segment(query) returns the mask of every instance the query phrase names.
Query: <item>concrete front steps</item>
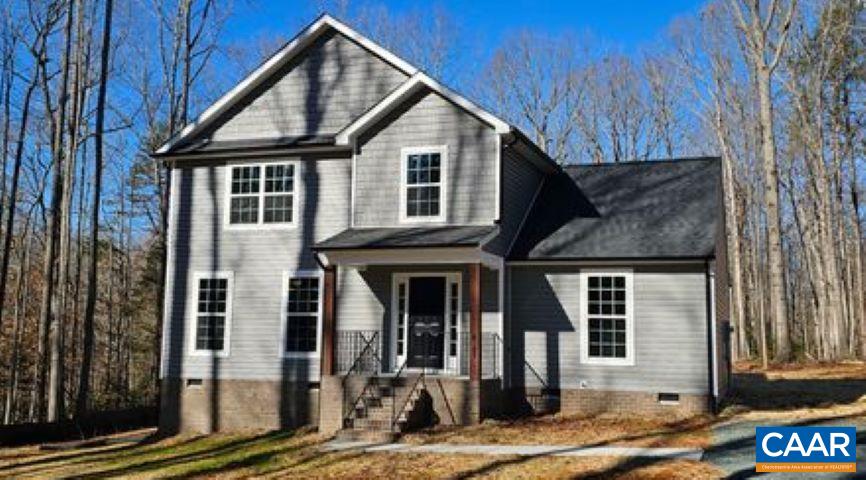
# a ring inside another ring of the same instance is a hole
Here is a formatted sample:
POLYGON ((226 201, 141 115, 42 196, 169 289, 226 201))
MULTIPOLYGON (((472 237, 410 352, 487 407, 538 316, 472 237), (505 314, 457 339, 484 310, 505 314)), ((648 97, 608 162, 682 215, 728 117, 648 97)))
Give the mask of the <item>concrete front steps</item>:
POLYGON ((424 425, 430 414, 430 402, 424 400, 429 398, 422 378, 419 382, 418 374, 404 377, 370 377, 350 414, 343 421, 343 427, 337 434, 336 439, 344 441, 390 442, 396 440, 402 433, 424 425))

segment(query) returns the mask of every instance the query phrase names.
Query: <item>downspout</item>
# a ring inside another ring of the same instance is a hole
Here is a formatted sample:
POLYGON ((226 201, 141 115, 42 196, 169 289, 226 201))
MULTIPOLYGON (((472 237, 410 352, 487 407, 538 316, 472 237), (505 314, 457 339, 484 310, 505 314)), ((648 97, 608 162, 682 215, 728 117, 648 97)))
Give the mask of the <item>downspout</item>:
POLYGON ((717 397, 716 390, 716 347, 715 340, 716 332, 714 276, 711 270, 710 258, 708 257, 705 262, 706 305, 707 325, 708 376, 708 397, 709 409, 713 414, 718 413, 717 397))

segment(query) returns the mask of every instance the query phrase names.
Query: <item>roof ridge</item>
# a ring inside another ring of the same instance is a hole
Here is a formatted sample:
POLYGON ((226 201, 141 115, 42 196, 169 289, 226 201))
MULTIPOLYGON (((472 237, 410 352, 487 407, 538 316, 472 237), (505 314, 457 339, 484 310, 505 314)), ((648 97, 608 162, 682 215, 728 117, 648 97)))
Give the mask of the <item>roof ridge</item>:
POLYGON ((565 169, 591 168, 596 167, 610 167, 626 165, 645 165, 649 166, 659 164, 702 162, 718 161, 722 158, 719 156, 697 156, 695 157, 677 157, 653 159, 641 160, 633 160, 617 162, 591 163, 571 164, 561 165, 565 169))

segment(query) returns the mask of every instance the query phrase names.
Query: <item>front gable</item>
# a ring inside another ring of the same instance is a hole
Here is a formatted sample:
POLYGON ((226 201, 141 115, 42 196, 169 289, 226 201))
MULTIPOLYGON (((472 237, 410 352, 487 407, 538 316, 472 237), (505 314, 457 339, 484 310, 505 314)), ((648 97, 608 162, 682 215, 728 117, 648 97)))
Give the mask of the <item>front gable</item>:
POLYGON ((246 142, 248 146, 259 143, 273 145, 293 143, 285 140, 331 137, 416 73, 417 69, 332 17, 325 14, 310 25, 194 119, 155 152, 154 157, 188 153, 207 145, 222 146, 246 142))
POLYGON ((300 54, 287 63, 240 102, 205 134, 212 141, 225 141, 327 135, 335 133, 375 104, 407 79, 407 75, 337 31, 332 29, 320 36, 300 54))

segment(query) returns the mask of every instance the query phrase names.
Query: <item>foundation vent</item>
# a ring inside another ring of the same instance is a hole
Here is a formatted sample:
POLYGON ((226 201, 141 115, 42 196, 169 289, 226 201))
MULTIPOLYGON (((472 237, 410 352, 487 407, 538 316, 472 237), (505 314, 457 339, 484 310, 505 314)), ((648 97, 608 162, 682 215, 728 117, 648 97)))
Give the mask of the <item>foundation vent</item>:
POLYGON ((665 405, 675 405, 679 404, 680 397, 678 393, 658 393, 657 399, 658 403, 665 405))

